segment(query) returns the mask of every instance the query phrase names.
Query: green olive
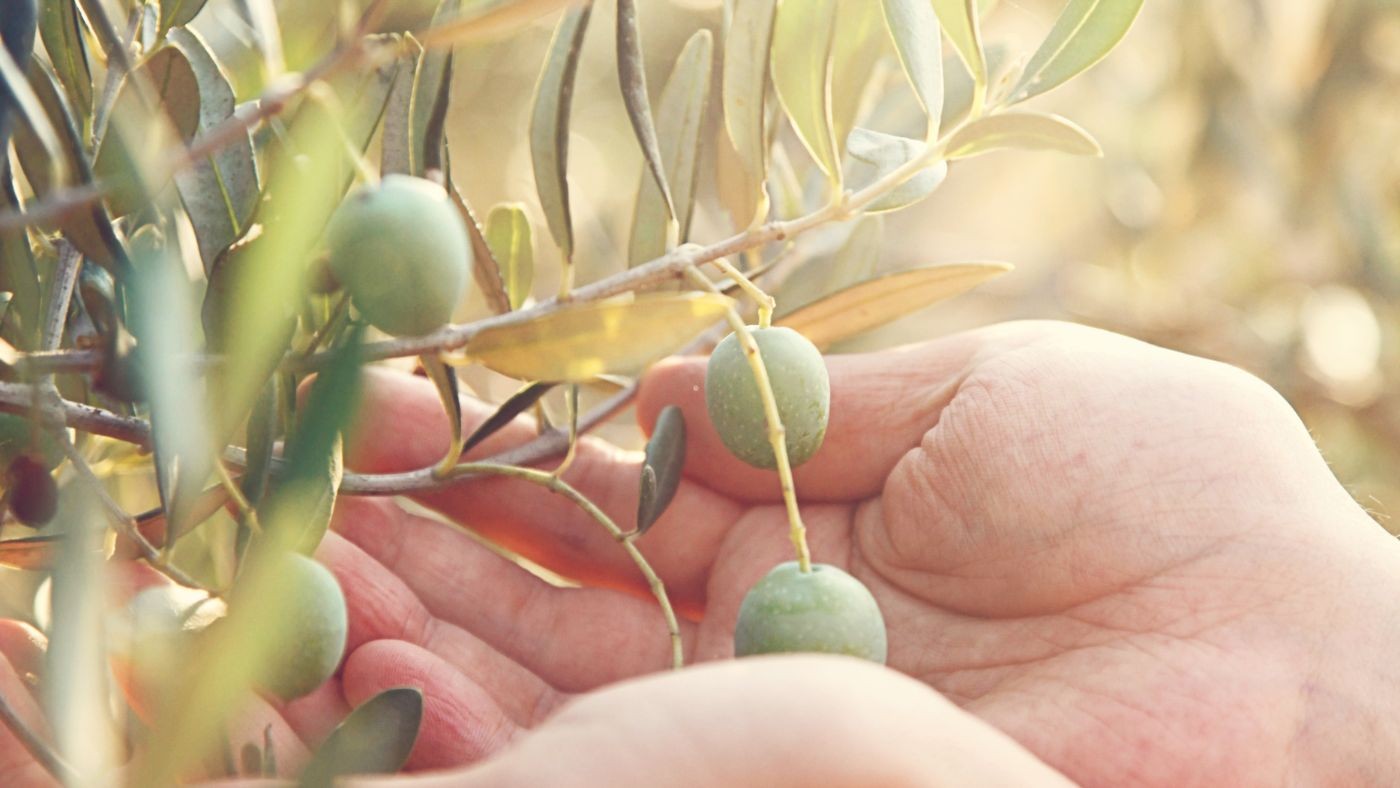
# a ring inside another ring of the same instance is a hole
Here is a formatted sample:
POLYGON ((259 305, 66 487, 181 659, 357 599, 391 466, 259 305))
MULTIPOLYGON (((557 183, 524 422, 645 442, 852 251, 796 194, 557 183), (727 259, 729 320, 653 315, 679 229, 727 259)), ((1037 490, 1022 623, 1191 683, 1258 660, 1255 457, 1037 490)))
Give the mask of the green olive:
MULTIPOLYGON (((780 328, 751 328, 771 384, 779 415, 786 432, 786 449, 791 466, 797 466, 811 458, 822 444, 828 421, 830 395, 828 373, 822 356, 813 344, 795 330, 780 328)), ((769 440, 764 410, 752 369, 737 336, 731 332, 715 349, 709 360, 706 377, 706 401, 710 418, 725 446, 738 458, 753 466, 768 469, 776 468, 776 459, 769 440)))
POLYGON ((466 291, 473 253, 464 223, 450 196, 441 186, 424 179, 401 175, 388 175, 376 186, 364 188, 350 195, 335 212, 327 228, 330 271, 348 291, 356 307, 371 324, 388 333, 398 335, 422 335, 447 323, 466 291))
POLYGON ((887 654, 887 641, 884 620, 875 599, 863 584, 841 569, 826 564, 813 564, 810 572, 802 573, 796 561, 779 564, 756 584, 742 600, 735 632, 735 654, 740 657, 757 654, 792 652, 812 652, 842 654, 859 657, 883 664, 887 654))
POLYGON ((134 708, 147 716, 166 699, 160 696, 175 683, 175 679, 189 663, 192 648, 202 633, 227 613, 225 602, 200 591, 173 585, 160 585, 143 589, 128 602, 123 615, 108 623, 108 634, 111 639, 109 655, 119 685, 134 708))
POLYGON ((9 464, 6 475, 9 510, 19 522, 32 527, 39 527, 49 522, 56 512, 58 500, 58 488, 49 470, 32 456, 19 456, 9 464))
POLYGON ((348 628, 346 600, 333 574, 319 563, 298 553, 288 553, 280 558, 276 573, 280 580, 282 592, 273 607, 266 611, 269 636, 274 637, 279 645, 264 664, 258 685, 286 701, 309 694, 333 675, 344 653, 348 628))

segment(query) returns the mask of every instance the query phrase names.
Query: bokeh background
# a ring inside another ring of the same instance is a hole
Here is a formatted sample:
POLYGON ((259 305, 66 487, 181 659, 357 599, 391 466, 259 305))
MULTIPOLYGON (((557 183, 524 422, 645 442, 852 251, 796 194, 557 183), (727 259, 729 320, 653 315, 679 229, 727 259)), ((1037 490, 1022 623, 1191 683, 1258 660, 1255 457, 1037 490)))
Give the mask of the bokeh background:
MULTIPOLYGON (((1236 364, 1270 381, 1298 408, 1342 482, 1390 529, 1400 524, 1400 310, 1400 1, 1380 0, 1149 0, 1128 37, 1102 64, 1032 105, 1073 118, 1100 139, 1106 155, 1100 161, 1039 153, 1004 152, 958 163, 932 198, 887 220, 877 269, 981 259, 1013 262, 1018 270, 973 292, 847 344, 850 350, 889 345, 1007 319, 1056 317, 1109 328, 1162 345, 1236 364)), ((557 258, 538 211, 526 141, 530 97, 551 29, 546 22, 508 40, 458 49, 448 130, 455 179, 480 213, 499 202, 521 201, 536 219, 537 294, 548 295, 557 287, 557 258)), ((575 100, 571 169, 583 281, 621 269, 641 164, 618 93, 613 68, 610 0, 600 0, 587 40, 575 100)), ((721 0, 643 0, 641 11, 653 97, 685 40, 699 26, 722 29, 721 0)), ((984 22, 984 38, 1016 60, 1031 53, 1063 6, 1062 0, 1001 0, 984 22)), ((289 68, 304 67, 325 48, 335 17, 327 4, 282 0, 283 47, 289 68)), ((231 1, 209 7, 200 24, 216 47, 246 34, 231 1)), ((701 200, 691 237, 711 241, 733 231, 715 199, 701 200)), ((251 98, 262 85, 255 64, 231 61, 241 92, 251 98)), ((701 193, 713 194, 713 151, 702 165, 701 193)), ((895 128, 902 124, 897 101, 878 107, 895 128)), ((806 164, 797 146, 790 147, 799 170, 806 164)))

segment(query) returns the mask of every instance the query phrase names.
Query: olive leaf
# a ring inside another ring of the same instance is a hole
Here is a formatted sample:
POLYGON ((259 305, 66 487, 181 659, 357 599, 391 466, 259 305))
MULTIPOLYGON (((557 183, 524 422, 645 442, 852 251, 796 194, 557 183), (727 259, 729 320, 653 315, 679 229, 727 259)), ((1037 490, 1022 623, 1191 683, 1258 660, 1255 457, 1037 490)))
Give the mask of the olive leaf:
MULTIPOLYGON (((657 110, 657 132, 667 180, 671 185, 680 243, 687 239, 694 200, 700 140, 708 102, 712 64, 712 36, 708 30, 700 30, 690 37, 678 58, 661 95, 657 110)), ((655 182, 644 174, 639 185, 632 220, 628 262, 633 266, 660 256, 667 251, 667 208, 655 182)))
POLYGON ((1124 36, 1141 9, 1144 0, 1070 0, 1046 38, 1027 64, 1013 92, 1013 101, 1022 101, 1058 86, 1101 60, 1124 36))
POLYGON ((462 413, 458 379, 454 370, 450 367, 436 354, 420 356, 420 361, 429 378, 433 382, 448 420, 451 438, 448 451, 437 468, 444 472, 457 463, 463 449, 462 413))
MULTIPOLYGON (((973 106, 975 92, 981 90, 963 68, 956 63, 958 56, 954 54, 945 58, 943 66, 944 80, 944 101, 941 124, 945 128, 950 128, 969 114, 973 106)), ((984 52, 986 71, 989 79, 1006 79, 1005 75, 999 76, 1008 64, 1008 48, 999 42, 986 45, 984 52)))
POLYGON ((641 148, 646 167, 650 171, 661 197, 669 221, 678 219, 676 204, 668 180, 665 160, 659 143, 648 94, 636 0, 617 0, 616 23, 617 69, 624 104, 636 138, 641 148))
MULTIPOLYGON (((261 503, 268 488, 271 475, 273 453, 278 423, 277 415, 280 397, 278 376, 274 375, 267 383, 252 408, 246 428, 246 467, 239 484, 245 499, 256 508, 261 503)), ((250 524, 240 519, 236 542, 236 556, 241 558, 252 534, 250 524)))
MULTIPOLYGON (((10 230, 0 230, 0 289, 11 294, 9 304, 14 308, 6 310, 8 319, 4 320, 0 335, 17 348, 28 350, 36 346, 41 328, 40 278, 27 233, 23 227, 10 230)), ((8 156, 0 157, 0 211, 16 211, 20 206, 20 199, 16 190, 8 156)))
MULTIPOLYGON (((260 192, 259 175, 251 139, 246 132, 233 142, 176 176, 177 188, 195 231, 206 272, 211 269, 217 256, 245 233, 250 225, 260 192)), ((224 71, 203 40, 193 31, 181 28, 169 32, 168 41, 186 57, 196 79, 200 98, 198 129, 203 134, 232 116, 236 106, 234 92, 224 71)))
POLYGON ((558 384, 551 382, 533 382, 522 387, 504 402, 485 420, 474 430, 464 443, 463 453, 470 450, 513 421, 516 417, 529 410, 549 391, 558 384))
POLYGON ((40 0, 39 33, 49 57, 49 61, 59 81, 64 87, 78 117, 85 118, 92 114, 93 92, 92 75, 88 57, 83 17, 77 11, 74 0, 40 0))
POLYGON ((679 487, 686 455, 686 427, 683 413, 676 405, 667 405, 658 415, 652 434, 646 445, 642 471, 636 529, 638 535, 644 534, 667 509, 679 487))
POLYGON ((534 267, 531 228, 523 206, 517 203, 495 205, 488 216, 484 236, 492 257, 498 266, 503 286, 508 296, 510 309, 519 309, 531 293, 534 267))
POLYGON ((23 570, 40 571, 52 568, 56 560, 59 543, 63 537, 55 535, 45 535, 10 539, 0 541, 0 565, 23 570))
POLYGON ((937 302, 962 293, 981 283, 1011 270, 1011 266, 1003 263, 963 263, 914 268, 874 278, 839 291, 775 320, 775 324, 797 330, 818 347, 824 349, 842 340, 868 331, 937 302))
POLYGON ((926 139, 932 140, 937 137, 942 110, 944 85, 942 72, 940 27, 929 0, 883 0, 882 5, 887 28, 893 40, 905 73, 917 99, 927 115, 928 121, 926 139))
MULTIPOLYGON (((62 162, 58 164, 51 162, 49 152, 36 133, 27 123, 16 128, 13 140, 21 167, 37 198, 46 200, 55 190, 48 180, 55 167, 73 174, 77 183, 91 186, 93 175, 73 116, 51 70, 41 60, 33 59, 30 64, 28 74, 29 82, 52 126, 59 133, 62 162)), ((105 209, 96 202, 86 209, 77 210, 58 220, 57 227, 62 230, 65 238, 87 257, 103 265, 111 266, 121 252, 105 209)))
POLYGON ((511 311, 512 307, 509 294, 502 278, 502 271, 499 263, 491 249, 473 211, 458 190, 449 175, 446 185, 447 190, 457 208, 469 233, 472 249, 473 277, 487 304, 495 313, 500 314, 511 311))
POLYGON ((578 1, 574 0, 480 0, 470 3, 460 14, 434 25, 416 36, 424 47, 431 48, 493 39, 514 31, 540 18, 578 1))
POLYGON ((948 159, 966 158, 995 150, 1011 148, 1027 150, 1051 150, 1077 155, 1102 156, 1102 149, 1089 133, 1066 118, 1053 114, 1030 112, 1007 112, 981 118, 966 125, 949 139, 946 147, 948 159))
POLYGON ((140 209, 165 187, 165 183, 154 179, 168 175, 162 161, 172 147, 192 139, 200 124, 201 112, 200 85, 188 57, 178 48, 167 45, 151 55, 133 72, 125 76, 116 94, 94 160, 93 169, 98 178, 108 185, 108 205, 114 215, 120 217, 140 209), (147 99, 155 101, 156 107, 148 106, 147 99))
MULTIPOLYGON (((926 153, 929 146, 924 142, 857 127, 852 133, 847 142, 850 159, 849 176, 852 183, 861 186, 867 186, 926 153)), ((944 180, 948 169, 945 161, 940 160, 931 164, 906 181, 870 203, 865 210, 872 213, 896 210, 922 200, 934 191, 944 180)))
POLYGON ((879 5, 872 2, 840 2, 837 11, 835 34, 832 44, 831 63, 831 107, 834 138, 839 152, 859 120, 858 115, 866 101, 877 66, 886 53, 888 37, 884 32, 885 25, 879 5))
POLYGON ((541 207, 545 215, 548 227, 566 262, 572 260, 574 244, 567 171, 571 101, 579 58, 592 6, 591 2, 567 10, 556 27, 534 94, 529 134, 534 176, 541 207))
MULTIPOLYGON (((57 134, 44 115, 43 109, 29 85, 25 74, 35 42, 37 19, 37 10, 32 0, 7 3, 5 16, 0 19, 0 152, 7 148, 13 120, 12 112, 17 111, 37 130, 53 162, 61 163, 62 159, 59 155, 60 145, 57 134)), ((64 180, 65 172, 50 172, 50 184, 55 185, 64 180)))
MULTIPOLYGON (((411 79, 400 79, 395 83, 386 109, 382 145, 381 167, 383 173, 402 173, 421 177, 430 169, 440 168, 443 124, 452 72, 452 55, 450 49, 424 49, 417 58, 411 79)), ((434 22, 449 18, 457 12, 458 0, 442 0, 433 16, 434 22)))
POLYGON ((195 19, 208 0, 159 0, 159 19, 158 36, 165 36, 171 28, 187 24, 195 19))
POLYGON ((792 312, 826 295, 871 278, 878 267, 883 231, 883 217, 877 214, 864 216, 854 223, 841 246, 833 253, 814 257, 802 263, 801 267, 785 280, 775 295, 777 300, 779 317, 792 312))
POLYGON ((975 94, 980 95, 987 83, 987 64, 983 53, 977 0, 932 0, 933 7, 944 31, 966 67, 973 80, 975 94))
POLYGON ((335 728, 304 769, 298 781, 299 788, 330 788, 340 776, 352 774, 385 774, 397 772, 406 761, 417 739, 423 711, 423 696, 420 690, 410 687, 397 687, 382 691, 356 708, 335 728))
POLYGON ((701 331, 725 316, 733 302, 727 297, 706 293, 669 293, 573 304, 529 321, 483 330, 470 340, 465 351, 478 362, 501 373, 518 379, 586 382, 600 374, 633 372, 681 347, 701 331))
POLYGON ((771 73, 779 100, 799 138, 816 163, 832 182, 839 183, 840 175, 838 145, 834 131, 831 101, 831 73, 830 62, 837 7, 837 0, 786 0, 779 5, 774 27, 771 55, 771 73))
MULTIPOLYGON (((768 162, 768 135, 765 125, 765 102, 769 81, 769 53, 777 4, 771 0, 726 0, 728 11, 724 39, 721 92, 724 124, 731 147, 720 145, 733 153, 740 170, 730 175, 742 175, 735 187, 755 206, 748 216, 735 215, 735 220, 743 228, 757 220, 766 209, 766 197, 763 192, 768 162)), ((720 167, 719 174, 725 174, 728 168, 720 167)))

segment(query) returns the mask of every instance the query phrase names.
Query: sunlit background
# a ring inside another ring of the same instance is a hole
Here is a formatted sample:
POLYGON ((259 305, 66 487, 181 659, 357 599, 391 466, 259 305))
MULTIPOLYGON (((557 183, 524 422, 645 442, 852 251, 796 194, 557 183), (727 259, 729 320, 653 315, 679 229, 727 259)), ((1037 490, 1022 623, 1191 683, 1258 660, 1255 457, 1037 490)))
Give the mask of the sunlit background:
MULTIPOLYGON (((848 344, 845 350, 883 346, 1013 318, 1060 318, 1096 325, 1247 368, 1279 388, 1302 414, 1335 471, 1360 502, 1393 530, 1400 505, 1400 191, 1400 2, 1388 0, 1150 0, 1129 35, 1108 59, 1077 80, 1033 101, 1038 108, 1069 116, 1096 135, 1106 154, 1100 161, 1027 151, 998 153, 955 164, 942 188, 924 203, 888 218, 878 269, 963 260, 1003 260, 1018 266, 1014 274, 848 344)), ((547 296, 557 288, 557 258, 538 209, 526 138, 531 93, 550 33, 552 19, 504 42, 458 49, 448 130, 455 180, 480 213, 499 202, 521 201, 535 220, 536 293, 547 296)), ((641 163, 615 82, 611 24, 595 24, 589 30, 576 91, 570 167, 583 282, 622 268, 641 163)), ((656 95, 685 39, 700 25, 721 31, 720 0, 649 0, 640 6, 652 94, 656 95)), ((1001 0, 984 23, 984 39, 1014 61, 1032 51, 1064 4, 1059 0, 1001 0)), ((288 69, 304 68, 329 45, 332 3, 279 2, 288 69)), ((264 85, 255 63, 236 61, 245 30, 230 2, 212 3, 196 25, 226 55, 243 98, 254 96, 264 85)), ((734 230, 714 199, 712 145, 702 172, 693 240, 714 240, 734 230)), ((872 110, 887 127, 918 122, 917 109, 890 70, 895 97, 872 110)), ((809 166, 797 145, 788 146, 798 170, 809 166)), ((711 131, 719 133, 717 102, 711 101, 711 131)), ((599 20, 609 19, 611 2, 600 0, 599 20)), ((468 302, 461 318, 484 310, 468 302)))

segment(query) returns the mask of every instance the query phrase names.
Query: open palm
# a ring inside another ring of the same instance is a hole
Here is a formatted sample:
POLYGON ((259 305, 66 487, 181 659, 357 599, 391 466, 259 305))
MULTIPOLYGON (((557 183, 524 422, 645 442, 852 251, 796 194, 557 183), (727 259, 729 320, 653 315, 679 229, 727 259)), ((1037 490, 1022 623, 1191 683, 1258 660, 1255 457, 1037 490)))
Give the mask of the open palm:
MULTIPOLYGON (((816 560, 843 566, 871 587, 888 619, 891 667, 930 685, 1075 780, 1098 784, 1305 780, 1367 764, 1338 731, 1385 720, 1384 706, 1367 698, 1367 675, 1389 661, 1373 619, 1394 608, 1385 585, 1397 575, 1396 545, 1337 486, 1292 411, 1267 387, 1237 370, 1100 332, 1055 324, 1009 324, 886 353, 831 358, 832 418, 825 446, 796 476, 816 560)), ((322 555, 340 574, 352 607, 351 653, 341 678, 350 703, 396 683, 429 686, 427 717, 413 767, 471 763, 526 735, 571 695, 666 666, 665 628, 634 567, 605 533, 562 498, 511 479, 469 482, 422 498, 428 506, 584 585, 578 590, 547 585, 449 525, 408 514, 389 501, 346 500, 322 555)), ((774 477, 729 458, 703 414, 703 359, 682 359, 651 372, 638 403, 644 425, 666 404, 680 404, 690 426, 689 476, 668 513, 641 542, 687 619, 682 631, 690 661, 718 660, 732 654, 731 629, 744 592, 790 550, 774 477)), ((384 473, 429 465, 444 451, 447 429, 428 382, 376 372, 367 391, 367 420, 352 447, 352 466, 384 473)), ((635 510, 639 457, 590 440, 566 476, 627 528, 635 510)), ((482 454, 529 439, 533 426, 520 422, 489 440, 482 454)))

